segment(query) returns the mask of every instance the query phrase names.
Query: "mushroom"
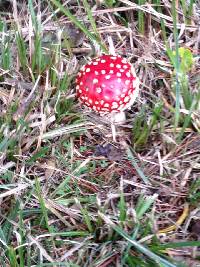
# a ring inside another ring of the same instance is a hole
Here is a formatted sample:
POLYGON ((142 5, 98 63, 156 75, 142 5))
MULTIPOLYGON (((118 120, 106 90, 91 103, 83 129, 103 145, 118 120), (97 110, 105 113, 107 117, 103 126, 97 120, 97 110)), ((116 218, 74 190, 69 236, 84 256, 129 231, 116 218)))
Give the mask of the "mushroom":
POLYGON ((124 58, 118 55, 117 56, 107 55, 102 55, 102 56, 95 58, 91 61, 82 67, 79 72, 76 79, 76 90, 79 101, 90 109, 93 110, 101 115, 110 115, 111 125, 124 122, 125 118, 124 111, 132 106, 135 100, 138 95, 139 89, 139 81, 131 64, 124 58))

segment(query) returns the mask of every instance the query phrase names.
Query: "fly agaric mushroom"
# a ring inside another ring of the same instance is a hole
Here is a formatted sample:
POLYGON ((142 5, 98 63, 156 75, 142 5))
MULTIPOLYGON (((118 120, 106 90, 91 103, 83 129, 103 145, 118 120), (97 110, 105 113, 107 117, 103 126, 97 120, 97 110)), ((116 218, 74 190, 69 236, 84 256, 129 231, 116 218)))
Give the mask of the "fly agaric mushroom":
POLYGON ((123 111, 131 107, 135 100, 138 95, 139 89, 139 83, 134 70, 131 64, 124 58, 120 56, 102 55, 102 56, 95 58, 87 64, 81 68, 77 76, 76 81, 76 88, 77 96, 81 103, 91 109, 102 115, 111 114, 111 121, 116 123, 124 121, 125 116, 123 111))

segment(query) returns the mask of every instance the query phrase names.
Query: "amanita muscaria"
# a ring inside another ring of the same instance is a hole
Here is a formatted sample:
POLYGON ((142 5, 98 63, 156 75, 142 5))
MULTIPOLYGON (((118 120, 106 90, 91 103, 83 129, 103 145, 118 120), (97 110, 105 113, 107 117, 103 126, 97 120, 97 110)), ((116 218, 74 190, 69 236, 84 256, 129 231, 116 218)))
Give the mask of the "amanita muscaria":
POLYGON ((130 63, 124 58, 118 55, 117 56, 107 55, 102 55, 94 59, 82 67, 77 76, 76 81, 76 88, 77 96, 81 103, 89 108, 93 110, 101 115, 105 115, 110 114, 112 122, 120 122, 124 120, 124 110, 128 109, 133 104, 135 100, 138 95, 139 87, 139 82, 136 76, 134 69, 130 63))

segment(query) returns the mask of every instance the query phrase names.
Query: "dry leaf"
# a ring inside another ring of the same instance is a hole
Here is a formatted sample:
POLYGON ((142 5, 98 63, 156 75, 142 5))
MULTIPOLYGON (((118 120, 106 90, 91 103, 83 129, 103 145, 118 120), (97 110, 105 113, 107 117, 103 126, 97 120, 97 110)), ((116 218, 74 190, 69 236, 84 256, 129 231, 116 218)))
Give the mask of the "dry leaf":
POLYGON ((55 170, 56 164, 55 165, 55 160, 52 159, 48 159, 46 163, 45 177, 46 179, 47 180, 52 177, 53 174, 55 170))

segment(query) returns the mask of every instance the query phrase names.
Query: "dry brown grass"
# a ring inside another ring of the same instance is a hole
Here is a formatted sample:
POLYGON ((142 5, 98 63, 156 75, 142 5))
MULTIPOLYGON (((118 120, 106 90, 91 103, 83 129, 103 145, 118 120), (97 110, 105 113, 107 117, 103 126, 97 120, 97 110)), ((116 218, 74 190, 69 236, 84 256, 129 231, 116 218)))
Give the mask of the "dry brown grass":
MULTIPOLYGON (((141 6, 128 0, 119 0, 117 5, 110 7, 104 5, 99 1, 90 1, 91 8, 101 40, 110 52, 114 52, 126 57, 133 65, 141 82, 139 99, 127 113, 127 122, 121 127, 117 127, 118 134, 117 143, 113 142, 109 122, 96 114, 92 114, 80 106, 75 97, 74 77, 83 64, 101 52, 99 43, 89 41, 88 37, 75 29, 67 17, 57 10, 55 15, 47 2, 33 1, 35 11, 42 25, 41 36, 44 59, 50 56, 51 60, 40 73, 32 69, 34 53, 35 28, 31 20, 26 1, 13 1, 12 9, 6 10, 1 15, 7 28, 0 36, 1 42, 8 35, 12 62, 10 69, 0 68, 0 204, 0 220, 1 266, 48 266, 42 264, 53 263, 49 266, 156 266, 149 259, 132 246, 109 224, 110 220, 120 227, 128 234, 154 252, 176 263, 169 266, 179 266, 177 262, 186 264, 181 266, 197 266, 200 255, 199 248, 195 242, 185 247, 179 247, 178 242, 199 240, 199 231, 200 145, 200 131, 199 107, 191 112, 191 121, 184 130, 181 140, 177 141, 186 117, 189 112, 181 98, 180 105, 181 119, 178 128, 174 127, 175 105, 176 97, 174 89, 173 66, 167 54, 161 26, 161 18, 165 24, 168 44, 174 51, 173 24, 170 1, 162 1, 162 14, 155 4, 147 3, 141 6), (27 53, 28 67, 24 70, 17 50, 15 25, 27 44, 27 53), (62 28, 70 38, 61 42, 62 46, 61 53, 57 54, 51 44, 58 41, 56 35, 62 28), (143 36, 138 32, 137 11, 144 11, 145 32, 143 36), (142 207, 137 207, 142 195, 144 207, 152 197, 152 205, 142 214, 142 207), (60 85, 65 73, 67 73, 66 87, 60 90, 60 85), (148 133, 141 141, 137 135, 138 130, 143 133, 146 128, 148 133), (160 103, 162 109, 155 117, 155 107, 160 103), (162 244, 174 243, 174 247, 162 249, 162 244), (136 259, 140 262, 131 265, 130 261, 136 259), (58 76, 54 82, 53 70, 58 76), (141 125, 136 124, 141 117, 141 125), (151 120, 156 120, 152 127, 151 120)), ((200 9, 198 1, 194 6, 193 14, 188 25, 181 6, 177 0, 177 22, 179 46, 189 49, 194 57, 193 67, 187 74, 189 78, 189 90, 194 94, 200 91, 200 64, 199 60, 200 44, 200 9)), ((83 24, 91 32, 93 31, 81 0, 79 5, 73 0, 62 2, 83 24)))

